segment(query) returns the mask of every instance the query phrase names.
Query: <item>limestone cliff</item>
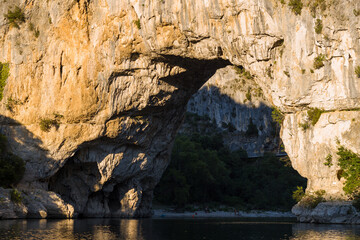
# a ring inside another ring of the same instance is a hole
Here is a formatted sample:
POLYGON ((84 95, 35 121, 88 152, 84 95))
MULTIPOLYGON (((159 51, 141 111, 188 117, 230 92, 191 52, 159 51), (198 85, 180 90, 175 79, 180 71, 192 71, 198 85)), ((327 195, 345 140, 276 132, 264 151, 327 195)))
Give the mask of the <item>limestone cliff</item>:
POLYGON ((2 133, 8 136, 11 150, 26 161, 26 173, 19 187, 56 192, 66 203, 75 207, 72 216, 146 216, 150 214, 152 191, 168 163, 169 151, 175 134, 182 120, 187 102, 191 95, 219 69, 231 64, 243 67, 252 74, 267 100, 287 114, 280 133, 295 170, 310 180, 307 192, 323 188, 330 195, 342 197, 342 180, 336 179, 337 165, 329 167, 323 165, 324 157, 336 151, 336 138, 355 153, 360 153, 357 135, 359 111, 352 111, 359 107, 359 79, 354 72, 360 58, 358 1, 325 0, 316 6, 314 1, 305 1, 300 13, 287 4, 277 0, 206 0, 202 1, 182 0, 149 1, 145 0, 11 0, 0 0, 0 62, 9 62, 10 73, 0 105, 2 133), (306 117, 305 110, 310 107, 328 110, 315 125, 305 131, 299 126, 306 117), (4 14, 14 6, 18 6, 25 12, 25 23, 19 23, 19 28, 10 25, 4 14), (39 128, 45 121, 53 123, 51 128, 39 128))
POLYGON ((187 112, 196 114, 204 117, 196 122, 191 121, 187 122, 187 117, 179 130, 180 133, 204 132, 195 125, 203 126, 201 124, 214 123, 215 127, 206 130, 210 134, 215 130, 221 134, 224 140, 224 144, 232 151, 244 149, 249 157, 256 157, 263 156, 265 152, 271 152, 275 154, 283 154, 279 137, 279 127, 271 118, 272 107, 270 103, 264 99, 261 88, 253 81, 253 77, 245 70, 229 66, 218 70, 200 89, 197 93, 192 96, 187 105, 187 112))

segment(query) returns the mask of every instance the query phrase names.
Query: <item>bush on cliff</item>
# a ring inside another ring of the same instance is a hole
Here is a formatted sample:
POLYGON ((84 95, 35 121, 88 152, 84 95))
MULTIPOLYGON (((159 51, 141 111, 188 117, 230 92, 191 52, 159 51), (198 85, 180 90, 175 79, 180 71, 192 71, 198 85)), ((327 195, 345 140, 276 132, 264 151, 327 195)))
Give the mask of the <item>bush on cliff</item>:
POLYGON ((9 75, 9 64, 7 63, 1 63, 0 61, 0 101, 2 100, 3 96, 3 92, 6 85, 6 81, 9 75))
POLYGON ((343 189, 345 193, 352 197, 354 196, 358 196, 360 193, 360 156, 342 146, 339 146, 338 149, 337 155, 339 156, 338 163, 342 171, 341 172, 340 177, 344 177, 346 181, 345 182, 344 187, 343 189))
POLYGON ((0 186, 4 188, 9 188, 17 184, 22 178, 24 174, 25 170, 25 164, 23 160, 19 157, 11 153, 7 150, 7 140, 5 136, 0 134, 0 186))
POLYGON ((288 4, 292 11, 297 15, 301 15, 301 11, 303 7, 303 4, 301 0, 290 0, 288 4))
POLYGON ((18 28, 20 27, 20 24, 25 22, 25 17, 24 13, 21 8, 20 9, 17 5, 13 11, 12 12, 9 8, 7 15, 6 13, 4 16, 8 21, 11 27, 12 26, 18 28))

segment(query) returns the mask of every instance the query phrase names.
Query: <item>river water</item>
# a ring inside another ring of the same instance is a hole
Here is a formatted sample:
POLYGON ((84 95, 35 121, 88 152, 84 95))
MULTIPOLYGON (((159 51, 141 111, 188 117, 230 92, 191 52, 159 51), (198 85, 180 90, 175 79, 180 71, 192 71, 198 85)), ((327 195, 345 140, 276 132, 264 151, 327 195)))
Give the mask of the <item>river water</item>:
POLYGON ((298 240, 309 239, 313 240, 322 239, 341 240, 360 239, 360 226, 350 225, 303 224, 285 221, 279 222, 259 220, 219 219, 142 219, 138 220, 126 219, 87 219, 65 220, 0 220, 0 239, 64 239, 68 240, 83 239, 109 239, 132 240, 224 240, 246 239, 248 240, 275 239, 291 239, 298 240))

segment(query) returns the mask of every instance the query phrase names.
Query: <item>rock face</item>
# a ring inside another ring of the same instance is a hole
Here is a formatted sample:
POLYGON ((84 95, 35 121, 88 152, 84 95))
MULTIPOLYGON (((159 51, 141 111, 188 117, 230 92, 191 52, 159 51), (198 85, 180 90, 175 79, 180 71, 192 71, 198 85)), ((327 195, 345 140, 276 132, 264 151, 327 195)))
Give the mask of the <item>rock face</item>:
POLYGON ((323 202, 318 204, 314 209, 310 209, 299 206, 299 204, 295 205, 292 210, 293 213, 298 216, 298 220, 301 222, 322 223, 331 223, 342 224, 346 223, 351 224, 360 224, 360 215, 351 202, 343 202, 335 201, 333 202, 323 202))
POLYGON ((356 153, 360 153, 357 135, 359 111, 352 111, 359 107, 359 79, 354 72, 360 57, 359 31, 360 27, 357 1, 325 1, 324 6, 314 6, 311 0, 306 4, 299 15, 295 14, 288 5, 276 0, 201 1, 179 0, 162 1, 118 0, 16 0, 10 1, 0 0, 0 62, 10 63, 10 73, 0 105, 1 119, 0 131, 8 137, 11 150, 26 161, 26 173, 18 188, 52 191, 75 208, 73 216, 115 216, 138 217, 149 216, 153 189, 168 163, 170 149, 176 132, 183 118, 187 101, 217 70, 231 64, 244 67, 250 73, 268 101, 286 113, 281 135, 294 167, 300 174, 309 179, 308 191, 324 189, 329 196, 342 196, 342 179, 336 179, 337 164, 329 168, 322 163, 329 153, 333 154, 335 164, 336 139, 356 153), (307 107, 322 108, 330 112, 322 115, 318 124, 303 132, 300 126, 307 107), (10 25, 4 14, 14 6, 19 6, 25 12, 25 23, 19 24, 19 29, 10 25), (318 18, 323 30, 314 31, 318 18), (315 68, 314 59, 324 57, 315 68), (50 129, 39 127, 50 121, 50 129))
MULTIPOLYGON (((271 152, 276 154, 281 152, 281 148, 279 136, 279 126, 273 121, 271 116, 272 108, 271 104, 264 98, 262 91, 249 73, 240 69, 230 66, 218 70, 213 77, 206 82, 197 93, 192 96, 187 106, 187 112, 196 114, 208 118, 204 121, 214 123, 223 137, 225 145, 232 151, 244 149, 249 157, 256 157, 263 156, 265 152, 271 152)), ((194 131, 193 126, 185 121, 179 131, 184 133, 194 131)))

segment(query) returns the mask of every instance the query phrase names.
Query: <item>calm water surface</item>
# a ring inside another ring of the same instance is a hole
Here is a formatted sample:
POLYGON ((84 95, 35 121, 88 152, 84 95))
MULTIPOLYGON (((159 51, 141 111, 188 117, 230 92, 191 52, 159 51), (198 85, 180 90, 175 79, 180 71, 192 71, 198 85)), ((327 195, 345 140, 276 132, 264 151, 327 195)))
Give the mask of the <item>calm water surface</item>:
POLYGON ((138 220, 116 219, 79 219, 75 220, 0 220, 0 239, 95 239, 145 240, 205 240, 218 239, 223 240, 246 239, 252 239, 256 240, 267 239, 291 239, 298 240, 309 239, 314 240, 318 239, 325 240, 327 239, 338 240, 360 239, 360 226, 352 225, 327 225, 301 224, 292 222, 254 221, 247 221, 236 219, 142 219, 138 220))

